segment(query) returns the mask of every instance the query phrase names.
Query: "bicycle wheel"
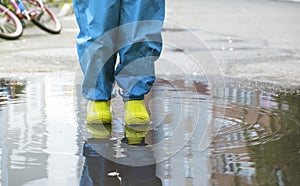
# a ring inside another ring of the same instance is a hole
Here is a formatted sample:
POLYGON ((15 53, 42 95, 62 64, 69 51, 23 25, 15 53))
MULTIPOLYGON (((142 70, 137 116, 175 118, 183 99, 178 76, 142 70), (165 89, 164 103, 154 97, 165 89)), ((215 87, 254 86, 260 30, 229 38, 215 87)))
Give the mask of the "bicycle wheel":
POLYGON ((34 24, 45 31, 46 31, 53 34, 58 34, 61 32, 62 28, 62 26, 60 22, 53 12, 46 6, 38 1, 34 0, 23 0, 23 2, 28 12, 32 19, 31 20, 34 24))
POLYGON ((16 39, 20 37, 22 35, 23 31, 23 27, 21 22, 16 15, 7 8, 4 6, 0 4, 0 38, 7 39, 16 39))

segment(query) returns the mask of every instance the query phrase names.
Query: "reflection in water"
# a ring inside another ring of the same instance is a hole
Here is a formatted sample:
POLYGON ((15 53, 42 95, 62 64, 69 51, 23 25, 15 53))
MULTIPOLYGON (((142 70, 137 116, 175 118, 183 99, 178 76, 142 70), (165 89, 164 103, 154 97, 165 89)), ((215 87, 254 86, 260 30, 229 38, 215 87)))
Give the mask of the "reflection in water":
POLYGON ((15 80, 0 78, 0 107, 2 103, 8 100, 17 99, 20 97, 18 96, 22 94, 25 87, 25 82, 24 82, 20 80, 15 80))
POLYGON ((85 141, 83 153, 86 159, 80 183, 81 186, 136 186, 140 185, 153 186, 161 186, 162 184, 161 180, 156 175, 156 161, 154 157, 151 148, 145 144, 145 137, 148 132, 147 130, 142 130, 132 127, 124 129, 126 130, 125 137, 122 141, 114 140, 110 138, 111 128, 111 124, 102 125, 100 124, 86 126, 93 137, 85 141))
POLYGON ((154 152, 158 162, 158 175, 162 180, 164 185, 200 185, 198 184, 209 185, 209 165, 207 159, 210 150, 199 151, 199 145, 203 142, 202 137, 205 133, 210 120, 210 113, 211 113, 209 92, 206 85, 195 81, 176 79, 168 80, 162 79, 158 79, 155 85, 149 95, 150 102, 149 106, 151 111, 151 119, 156 129, 154 132, 156 137, 154 143, 156 144, 154 152))
POLYGON ((264 130, 266 134, 261 134, 257 128, 257 139, 253 139, 249 138, 247 145, 251 159, 255 164, 256 173, 255 176, 255 182, 261 185, 300 185, 300 142, 300 115, 299 117, 300 109, 300 95, 281 95, 272 100, 277 106, 269 115, 269 122, 262 122, 258 121, 256 125, 260 124, 261 128, 260 130, 264 130))
POLYGON ((51 76, 42 76, 38 78, 29 78, 25 81, 5 80, 1 85, 1 92, 5 91, 8 98, 2 106, 0 112, 0 186, 7 186, 34 185, 64 185, 66 181, 72 185, 78 182, 76 173, 80 162, 80 156, 77 155, 79 150, 78 145, 77 129, 74 120, 72 102, 72 92, 70 92, 73 82, 66 76, 60 78, 51 76))
MULTIPOLYGON (((45 126, 41 125, 41 121, 45 120, 44 109, 44 100, 39 98, 43 97, 43 92, 35 97, 22 98, 27 102, 24 104, 15 104, 18 98, 25 89, 25 85, 22 81, 3 79, 1 82, 1 89, 2 93, 6 94, 7 99, 6 106, 1 110, 0 115, 1 120, 0 129, 1 136, 0 140, 1 160, 1 173, 0 178, 3 185, 22 185, 30 181, 46 176, 45 166, 47 166, 47 161, 48 155, 42 151, 45 147, 47 138, 44 134, 45 130, 45 126), (35 172, 37 174, 32 174, 31 172, 35 172), (17 177, 19 179, 12 179, 17 177)), ((26 91, 31 91, 32 86, 29 86, 26 91)), ((40 90, 44 87, 38 87, 40 90)))
POLYGON ((264 93, 249 91, 243 91, 233 88, 228 88, 226 97, 229 102, 227 106, 224 123, 222 127, 218 132, 213 145, 213 153, 211 157, 213 168, 213 173, 212 177, 214 184, 219 185, 300 185, 300 160, 300 120, 299 116, 300 102, 300 96, 289 94, 278 95, 274 93, 264 93))

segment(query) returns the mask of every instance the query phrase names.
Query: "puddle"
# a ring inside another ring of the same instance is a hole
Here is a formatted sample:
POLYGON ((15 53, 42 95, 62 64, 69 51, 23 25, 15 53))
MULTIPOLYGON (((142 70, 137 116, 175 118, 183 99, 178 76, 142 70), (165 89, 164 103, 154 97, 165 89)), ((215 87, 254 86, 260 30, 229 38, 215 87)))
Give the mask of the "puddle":
POLYGON ((282 89, 277 89, 275 85, 255 82, 247 84, 243 82, 246 88, 240 86, 240 81, 230 82, 225 91, 225 96, 227 103, 224 118, 214 117, 216 110, 211 106, 212 98, 219 99, 219 90, 210 90, 206 83, 196 81, 191 82, 174 77, 169 79, 162 78, 158 79, 153 89, 147 97, 152 123, 147 131, 136 131, 122 126, 123 104, 119 95, 112 103, 115 119, 112 127, 106 126, 101 127, 97 126, 94 130, 98 136, 93 136, 85 124, 85 112, 87 101, 80 97, 79 84, 74 84, 74 73, 54 74, 30 76, 21 79, 0 79, 0 186, 29 185, 91 185, 92 181, 101 185, 148 185, 207 185, 300 185, 299 173, 300 161, 300 119, 299 115, 300 103, 299 88, 295 88, 287 93, 282 89), (209 148, 198 149, 201 143, 210 143, 209 148), (215 124, 222 122, 221 128, 214 128, 215 124), (203 134, 210 134, 208 139, 202 139, 203 134), (265 89, 256 88, 261 84, 265 89))

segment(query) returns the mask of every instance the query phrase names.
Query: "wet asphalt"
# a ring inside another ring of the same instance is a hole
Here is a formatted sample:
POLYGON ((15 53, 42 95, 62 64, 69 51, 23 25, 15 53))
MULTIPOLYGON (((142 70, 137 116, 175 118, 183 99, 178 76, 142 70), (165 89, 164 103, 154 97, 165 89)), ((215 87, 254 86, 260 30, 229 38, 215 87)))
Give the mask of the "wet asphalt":
MULTIPOLYGON (((290 2, 259 0, 252 1, 242 0, 237 0, 203 1, 191 0, 187 2, 175 1, 167 2, 166 20, 164 36, 165 42, 165 47, 162 59, 166 59, 179 66, 183 64, 188 67, 191 65, 187 56, 196 53, 203 53, 204 60, 197 59, 197 63, 202 64, 205 60, 205 56, 211 51, 211 56, 215 57, 215 63, 218 64, 223 76, 264 81, 269 81, 286 85, 299 84, 300 36, 299 15, 298 11, 300 7, 300 3, 290 2), (194 33, 198 37, 198 41, 189 40, 185 39, 194 33), (177 44, 181 45, 179 49, 171 44, 177 44)), ((68 71, 74 71, 77 67, 77 60, 75 46, 75 38, 78 31, 75 21, 74 14, 60 18, 64 28, 60 35, 52 35, 44 32, 35 27, 26 28, 23 35, 19 40, 13 41, 0 40, 0 57, 1 61, 0 68, 0 73, 19 72, 49 72, 65 70, 68 71)), ((168 66, 158 63, 157 73, 160 74, 179 72, 176 69, 172 71, 168 66)), ((196 73, 201 73, 200 70, 196 69, 196 73)), ((191 70, 186 73, 193 73, 191 70)))

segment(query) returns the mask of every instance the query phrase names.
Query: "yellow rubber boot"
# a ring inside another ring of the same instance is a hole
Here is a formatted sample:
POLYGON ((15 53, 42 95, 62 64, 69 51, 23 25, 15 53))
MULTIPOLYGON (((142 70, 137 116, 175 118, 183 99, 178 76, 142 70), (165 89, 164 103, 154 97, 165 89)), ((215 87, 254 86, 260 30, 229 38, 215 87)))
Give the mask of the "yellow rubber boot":
POLYGON ((87 109, 87 113, 86 122, 89 123, 99 123, 103 124, 107 123, 111 123, 112 118, 111 120, 110 105, 110 101, 89 101, 87 109))
POLYGON ((125 124, 129 125, 132 124, 148 124, 150 119, 149 120, 149 115, 146 109, 146 108, 145 104, 143 100, 131 100, 126 102, 125 103, 125 124))

